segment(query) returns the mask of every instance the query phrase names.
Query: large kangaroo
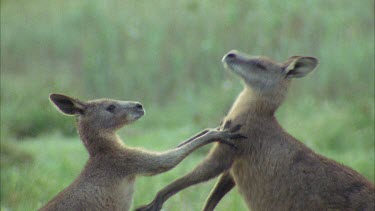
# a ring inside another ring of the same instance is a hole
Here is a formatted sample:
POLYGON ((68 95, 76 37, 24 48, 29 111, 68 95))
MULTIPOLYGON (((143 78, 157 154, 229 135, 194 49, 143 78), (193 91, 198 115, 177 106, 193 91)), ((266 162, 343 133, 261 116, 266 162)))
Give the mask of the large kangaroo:
POLYGON ((254 210, 326 210, 330 209, 347 210, 374 210, 375 190, 374 185, 354 170, 316 153, 286 132, 279 124, 274 115, 277 109, 283 101, 292 78, 298 78, 303 77, 315 69, 318 63, 317 59, 312 57, 294 56, 282 63, 278 63, 266 57, 251 57, 237 51, 230 51, 222 60, 225 67, 241 77, 245 85, 244 89, 240 94, 224 120, 223 129, 232 124, 239 124, 243 125, 240 132, 249 138, 236 144, 239 150, 235 151, 221 145, 214 146, 206 159, 191 172, 162 189, 150 204, 138 209, 138 211, 160 210, 164 202, 174 194, 187 187, 207 180, 222 174, 207 200, 204 207, 204 211, 213 210, 224 195, 237 185, 239 191, 246 202, 249 209, 254 210))
POLYGON ((230 131, 206 130, 188 140, 188 144, 162 153, 144 151, 144 150, 126 147, 116 134, 116 130, 127 124, 132 123, 144 115, 144 110, 141 104, 134 102, 119 101, 107 99, 96 100, 85 102, 63 95, 57 94, 51 94, 50 99, 60 111, 68 115, 75 115, 77 119, 77 125, 79 134, 85 146, 89 153, 89 159, 80 175, 75 180, 71 185, 66 188, 45 205, 41 210, 61 211, 90 210, 129 210, 132 202, 133 187, 136 175, 152 175, 161 173, 170 170, 191 153, 198 148, 204 145, 216 141, 218 141, 233 146, 231 139, 241 138, 243 136, 233 133, 241 127, 237 126, 230 131))

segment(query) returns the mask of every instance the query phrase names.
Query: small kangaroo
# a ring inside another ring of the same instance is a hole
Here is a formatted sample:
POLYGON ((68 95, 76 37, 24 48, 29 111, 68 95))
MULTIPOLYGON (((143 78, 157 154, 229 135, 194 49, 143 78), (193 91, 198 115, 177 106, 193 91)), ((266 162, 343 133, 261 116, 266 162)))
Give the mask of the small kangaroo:
POLYGON ((205 130, 188 140, 188 144, 162 153, 154 152, 149 152, 139 149, 126 147, 121 140, 116 134, 116 130, 135 121, 144 115, 144 110, 142 105, 136 102, 121 101, 106 99, 102 99, 84 102, 74 98, 59 94, 51 94, 50 99, 55 106, 64 114, 76 116, 79 135, 89 154, 89 159, 80 175, 76 178, 74 182, 62 191, 44 206, 39 210, 129 210, 132 202, 133 187, 136 175, 152 175, 161 173, 170 170, 196 149, 211 142, 217 141, 233 146, 232 139, 238 139, 243 137, 239 134, 234 133, 242 127, 238 125, 231 130, 219 131, 215 129, 209 129, 205 130))
POLYGON ((224 195, 237 185, 238 189, 250 210, 258 210, 374 210, 375 192, 374 184, 352 169, 316 153, 286 132, 279 124, 274 115, 275 112, 284 99, 292 79, 303 77, 315 69, 318 63, 317 59, 313 57, 293 56, 281 64, 265 57, 252 57, 234 50, 224 56, 222 61, 225 67, 241 77, 245 85, 223 122, 222 128, 227 128, 232 124, 242 124, 240 132, 249 138, 236 144, 238 151, 218 144, 214 146, 207 157, 191 172, 173 182, 157 193, 156 198, 149 204, 136 210, 141 211, 150 211, 160 210, 164 202, 170 197, 181 190, 195 184, 208 180, 221 174, 220 178, 207 199, 203 211, 213 210, 224 195))

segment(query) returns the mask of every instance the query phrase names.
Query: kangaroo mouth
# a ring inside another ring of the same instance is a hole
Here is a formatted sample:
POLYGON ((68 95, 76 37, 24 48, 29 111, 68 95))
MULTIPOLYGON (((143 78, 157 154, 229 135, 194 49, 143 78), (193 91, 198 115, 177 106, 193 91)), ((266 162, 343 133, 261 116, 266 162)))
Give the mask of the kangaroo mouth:
POLYGON ((224 56, 221 61, 222 61, 224 68, 227 69, 231 70, 233 68, 231 68, 229 63, 228 65, 228 60, 227 55, 224 55, 224 56))
POLYGON ((223 56, 222 61, 223 64, 226 69, 229 69, 235 72, 238 72, 236 67, 240 61, 241 60, 240 56, 241 57, 240 53, 236 50, 232 50, 227 53, 227 54, 223 56))
POLYGON ((134 118, 138 119, 145 115, 145 110, 141 109, 143 110, 139 110, 137 113, 133 114, 134 118))
POLYGON ((224 68, 229 70, 233 72, 238 74, 242 72, 239 64, 237 64, 236 60, 232 60, 231 56, 227 57, 229 56, 225 55, 222 60, 222 61, 224 68))
POLYGON ((128 123, 134 122, 135 121, 139 119, 143 116, 145 115, 145 111, 143 109, 139 109, 139 110, 133 112, 127 115, 126 120, 127 118, 128 123))

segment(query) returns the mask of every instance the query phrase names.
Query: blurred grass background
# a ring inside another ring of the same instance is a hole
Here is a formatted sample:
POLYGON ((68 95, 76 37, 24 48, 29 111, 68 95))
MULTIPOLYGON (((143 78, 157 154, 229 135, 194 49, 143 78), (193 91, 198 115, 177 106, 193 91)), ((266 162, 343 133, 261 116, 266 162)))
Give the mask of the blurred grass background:
MULTIPOLYGON (((349 0, 283 1, 274 0, 228 1, 162 0, 157 2, 143 1, 97 0, 83 1, 1 0, 1 210, 32 210, 41 206, 71 182, 79 173, 87 158, 87 153, 76 135, 73 118, 60 115, 49 103, 48 96, 51 92, 63 93, 85 99, 91 99, 104 97, 140 101, 146 106, 147 116, 119 132, 127 144, 160 151, 176 146, 179 142, 205 127, 216 127, 242 88, 238 78, 224 70, 220 61, 222 56, 231 49, 236 49, 255 55, 264 55, 282 61, 293 55, 317 56, 320 60, 320 65, 314 73, 305 78, 295 81, 286 101, 277 114, 282 125, 293 135, 318 152, 353 168, 374 182, 374 10, 374 0, 353 1, 349 0)), ((172 171, 150 178, 138 177, 134 201, 134 207, 150 202, 158 190, 193 168, 207 153, 209 145, 194 153, 172 171)), ((164 210, 200 210, 215 180, 187 189, 170 199, 164 206, 164 210)), ((233 189, 220 203, 217 210, 246 210, 243 202, 237 191, 233 189)))

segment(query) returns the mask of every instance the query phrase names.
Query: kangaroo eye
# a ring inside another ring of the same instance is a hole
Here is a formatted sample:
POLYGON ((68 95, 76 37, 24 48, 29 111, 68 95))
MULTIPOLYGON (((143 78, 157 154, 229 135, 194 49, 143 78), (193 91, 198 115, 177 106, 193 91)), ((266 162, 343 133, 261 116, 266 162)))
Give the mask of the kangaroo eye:
POLYGON ((113 112, 116 107, 115 105, 109 105, 106 109, 107 111, 112 112, 113 112))
POLYGON ((262 64, 257 62, 256 64, 255 62, 255 66, 260 69, 264 70, 268 69, 262 64))

